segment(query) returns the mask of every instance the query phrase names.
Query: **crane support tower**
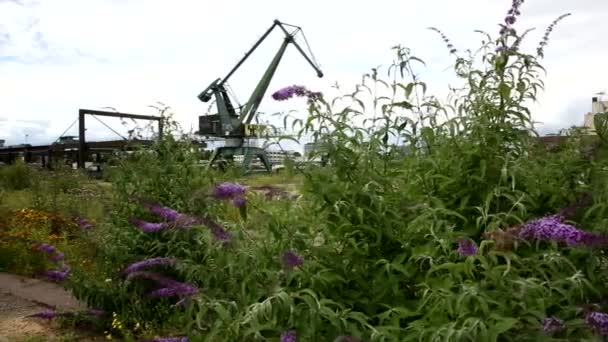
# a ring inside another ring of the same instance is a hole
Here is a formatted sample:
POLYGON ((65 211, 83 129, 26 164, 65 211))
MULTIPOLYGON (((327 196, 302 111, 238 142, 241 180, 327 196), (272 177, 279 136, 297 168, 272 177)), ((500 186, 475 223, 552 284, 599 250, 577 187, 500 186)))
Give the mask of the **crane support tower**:
POLYGON ((216 148, 211 158, 210 167, 219 157, 232 162, 235 155, 244 155, 243 167, 247 172, 254 157, 258 157, 264 165, 267 171, 271 173, 271 164, 263 148, 244 145, 244 139, 258 136, 265 126, 251 124, 252 121, 282 58, 289 44, 293 44, 306 60, 314 68, 319 78, 324 76, 310 52, 310 58, 297 43, 294 38, 301 28, 275 20, 272 25, 225 77, 217 79, 198 95, 199 100, 206 102, 214 98, 217 110, 216 114, 199 116, 199 126, 198 135, 223 139, 226 145, 216 148), (259 81, 248 101, 237 111, 230 100, 226 86, 229 79, 235 72, 276 27, 280 28, 285 37, 279 49, 259 81), (295 28, 294 32, 289 32, 286 27, 295 28))

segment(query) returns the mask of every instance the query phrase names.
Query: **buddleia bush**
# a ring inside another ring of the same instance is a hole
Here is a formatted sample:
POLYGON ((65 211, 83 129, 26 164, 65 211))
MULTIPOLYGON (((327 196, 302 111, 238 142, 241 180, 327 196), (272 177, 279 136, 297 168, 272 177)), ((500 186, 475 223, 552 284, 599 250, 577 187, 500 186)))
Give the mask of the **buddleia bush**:
POLYGON ((169 137, 156 146, 157 156, 142 154, 118 167, 116 175, 116 207, 99 243, 108 281, 78 275, 79 296, 104 309, 120 312, 123 322, 153 322, 168 334, 188 336, 190 341, 500 341, 597 340, 607 332, 605 233, 606 163, 600 143, 590 155, 577 132, 564 137, 558 149, 550 150, 538 140, 528 107, 543 88, 541 61, 552 30, 563 15, 550 25, 534 54, 522 52, 521 43, 529 31, 518 33, 515 26, 523 2, 514 0, 496 38, 482 31, 483 41, 478 51, 460 51, 441 30, 434 28, 454 58, 454 73, 462 83, 444 102, 430 95, 416 71, 425 64, 407 48, 395 46, 395 60, 387 69, 375 68, 352 91, 329 102, 319 93, 295 85, 272 94, 277 101, 296 96, 308 97, 308 117, 299 121, 301 134, 313 136, 324 165, 301 168, 305 180, 299 197, 276 199, 277 190, 266 186, 264 194, 231 182, 225 176, 198 171, 195 156, 188 146, 169 137))
MULTIPOLYGON (((326 340, 342 334, 378 341, 439 340, 467 341, 573 339, 591 338, 602 332, 602 295, 605 291, 602 225, 603 202, 596 200, 605 196, 605 187, 594 187, 605 161, 591 161, 573 135, 559 151, 549 152, 537 139, 528 106, 543 88, 541 59, 554 25, 567 16, 561 16, 549 26, 534 55, 521 50, 521 42, 529 31, 518 34, 514 25, 520 14, 522 2, 514 1, 495 40, 487 33, 478 52, 461 54, 438 28, 455 60, 454 71, 464 84, 444 103, 427 94, 427 86, 414 71, 424 63, 404 47, 395 47, 396 59, 383 80, 380 69, 371 70, 353 92, 330 102, 320 98, 309 99, 309 117, 302 123, 302 134, 310 133, 327 161, 327 167, 306 169, 305 192, 324 224, 319 228, 325 242, 319 246, 307 246, 312 259, 297 277, 297 283, 286 284, 292 302, 277 300, 277 314, 267 318, 270 308, 255 318, 269 324, 289 314, 288 322, 302 340, 326 340)), ((308 96, 307 91, 293 92, 289 95, 308 96)))

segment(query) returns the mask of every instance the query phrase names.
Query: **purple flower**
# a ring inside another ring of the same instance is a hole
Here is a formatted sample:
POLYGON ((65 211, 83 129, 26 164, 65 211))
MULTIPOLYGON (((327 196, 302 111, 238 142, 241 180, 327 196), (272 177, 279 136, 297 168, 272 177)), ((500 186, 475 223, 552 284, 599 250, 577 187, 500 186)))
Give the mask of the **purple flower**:
POLYGON ((65 270, 48 270, 40 272, 39 275, 44 277, 52 281, 56 281, 57 282, 65 280, 69 274, 70 270, 69 268, 65 270))
POLYGON ((212 228, 212 233, 215 239, 222 242, 230 242, 233 238, 232 234, 231 234, 222 227, 220 226, 212 228))
POLYGON ((308 90, 303 86, 296 85, 292 85, 281 89, 272 94, 273 99, 279 101, 283 101, 289 99, 295 95, 301 97, 306 96, 310 100, 314 100, 320 98, 323 94, 319 92, 313 92, 308 90))
POLYGON ((126 280, 130 280, 134 278, 143 278, 155 281, 162 286, 166 287, 170 287, 179 284, 179 282, 155 272, 143 271, 137 271, 131 273, 127 275, 126 280))
POLYGON ((144 203, 143 206, 153 213, 163 218, 168 221, 173 223, 177 226, 184 228, 186 228, 195 224, 199 223, 199 219, 182 213, 180 213, 176 210, 159 204, 148 203, 144 203))
POLYGON ((165 222, 159 223, 154 223, 141 220, 137 219, 132 219, 129 221, 139 229, 145 232, 149 233, 161 231, 167 229, 169 226, 169 224, 165 222))
POLYGON ((295 331, 293 330, 289 330, 281 333, 280 340, 280 342, 297 342, 297 336, 295 331))
POLYGON ((304 263, 304 259, 293 251, 289 250, 282 253, 282 262, 285 268, 291 269, 301 265, 304 263))
POLYGON ((465 238, 458 240, 458 246, 457 253, 462 256, 472 256, 477 254, 478 252, 478 248, 475 242, 470 239, 466 238, 465 238))
POLYGON ((177 211, 171 208, 157 204, 151 204, 147 203, 142 205, 145 207, 151 212, 167 220, 172 221, 176 220, 179 216, 181 214, 177 211))
POLYGON ((104 311, 100 309, 90 309, 85 313, 88 315, 97 317, 102 316, 105 314, 105 311, 104 311))
POLYGON ((129 274, 140 270, 146 268, 154 266, 172 266, 176 264, 176 259, 168 257, 155 257, 157 258, 152 258, 133 263, 127 267, 124 271, 124 273, 129 274))
POLYGON ((224 242, 230 242, 233 238, 231 234, 227 231, 219 224, 212 220, 208 218, 202 218, 201 220, 204 224, 210 228, 213 235, 216 240, 224 242))
POLYGON ((84 230, 88 230, 92 228, 93 227, 92 225, 87 219, 83 218, 77 218, 76 221, 80 228, 84 230))
POLYGON ((239 196, 239 197, 234 198, 232 202, 235 207, 240 208, 244 207, 246 204, 246 199, 243 197, 239 196))
POLYGON ((40 251, 42 251, 48 253, 53 253, 56 251, 56 247, 53 246, 47 243, 41 243, 37 245, 36 246, 35 248, 40 251))
POLYGON ((142 342, 187 342, 189 341, 187 337, 163 337, 165 338, 158 337, 158 338, 149 339, 143 340, 140 341, 142 342))
POLYGON ((244 195, 246 188, 240 184, 225 182, 216 186, 213 192, 213 196, 218 199, 231 199, 242 196, 244 195))
POLYGON ((151 298, 162 297, 169 297, 178 296, 180 297, 185 296, 189 296, 198 293, 198 289, 194 285, 183 283, 176 282, 176 283, 169 287, 160 288, 149 293, 147 296, 151 298))
POLYGON ((585 319, 587 324, 593 328, 602 335, 608 335, 608 314, 600 312, 591 312, 587 314, 585 319))
POLYGON ((564 321, 554 316, 550 316, 552 317, 548 317, 543 320, 543 331, 550 333, 552 333, 563 329, 564 327, 564 321))
POLYGON ((552 215, 529 221, 524 224, 519 233, 519 237, 526 239, 532 239, 544 241, 551 240, 564 243, 570 246, 583 245, 591 246, 596 245, 603 245, 607 243, 607 238, 592 233, 581 230, 571 225, 563 223, 563 219, 561 215, 552 215))
POLYGON ((515 16, 511 15, 510 15, 505 18, 505 23, 509 24, 507 25, 512 25, 514 24, 516 20, 515 16))
POLYGON ((49 320, 58 316, 58 313, 54 311, 50 310, 49 310, 28 316, 29 317, 36 317, 40 318, 49 319, 49 320))
POLYGON ((60 252, 55 254, 50 258, 55 262, 57 262, 63 259, 64 259, 65 256, 64 253, 60 252))

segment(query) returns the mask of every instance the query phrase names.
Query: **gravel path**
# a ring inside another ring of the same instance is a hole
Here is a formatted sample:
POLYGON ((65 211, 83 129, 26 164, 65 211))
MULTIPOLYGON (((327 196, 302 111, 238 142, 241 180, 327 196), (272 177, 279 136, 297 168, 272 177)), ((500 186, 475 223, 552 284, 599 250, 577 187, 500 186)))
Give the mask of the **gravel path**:
POLYGON ((66 291, 56 284, 34 279, 4 273, 0 273, 0 342, 18 342, 29 337, 38 337, 40 341, 55 341, 59 335, 49 321, 40 318, 26 317, 53 308, 60 310, 80 310, 86 307, 66 291))
POLYGON ((44 310, 48 308, 6 293, 0 293, 0 342, 13 342, 25 339, 29 337, 41 336, 44 337, 43 341, 51 341, 57 337, 50 326, 48 322, 38 318, 31 318, 25 317, 44 310))

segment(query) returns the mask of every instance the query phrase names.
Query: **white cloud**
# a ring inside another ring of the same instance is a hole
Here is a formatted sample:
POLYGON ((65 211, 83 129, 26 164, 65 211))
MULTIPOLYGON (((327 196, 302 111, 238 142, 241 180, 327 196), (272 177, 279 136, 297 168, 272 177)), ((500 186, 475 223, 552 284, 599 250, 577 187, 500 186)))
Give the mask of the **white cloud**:
MULTIPOLYGON (((146 114, 152 113, 147 106, 159 100, 170 105, 185 129, 197 124, 197 116, 206 111, 207 105, 198 101, 196 95, 217 77, 223 77, 272 23, 275 18, 302 27, 325 74, 324 79, 317 79, 314 72, 294 48, 290 47, 259 110, 268 113, 291 109, 297 104, 273 102, 269 96, 275 88, 296 83, 331 93, 330 87, 336 80, 347 87, 360 80, 361 74, 380 64, 387 65, 393 60, 391 46, 398 44, 412 48, 414 54, 425 60, 430 69, 422 74, 435 90, 441 93, 452 79, 450 73, 442 71, 451 63, 443 42, 426 27, 434 26, 443 30, 459 49, 476 48, 481 37, 472 31, 478 28, 494 34, 511 1, 471 0, 466 3, 431 0, 414 2, 393 0, 381 2, 312 0, 298 3, 274 0, 255 2, 243 0, 206 1, 114 0, 55 0, 35 3, 0 1, 0 92, 2 98, 1 116, 9 119, 0 128, 0 137, 6 137, 9 143, 21 143, 27 128, 39 140, 53 140, 75 120, 79 108, 99 109, 110 105, 121 111, 146 114), (34 132, 15 119, 52 121, 34 132)), ((546 90, 533 108, 535 119, 546 123, 549 128, 581 123, 593 93, 607 88, 608 71, 602 58, 608 51, 601 33, 608 31, 608 2, 592 0, 574 2, 561 0, 525 1, 519 30, 533 26, 538 28, 528 38, 525 48, 533 49, 552 20, 562 13, 573 12, 553 32, 544 63, 548 71, 546 90)), ((245 102, 280 44, 281 36, 277 30, 229 81, 241 102, 245 102)), ((89 119, 88 136, 109 136, 113 134, 100 124, 89 119)), ((119 119, 101 119, 124 134, 119 119)))

